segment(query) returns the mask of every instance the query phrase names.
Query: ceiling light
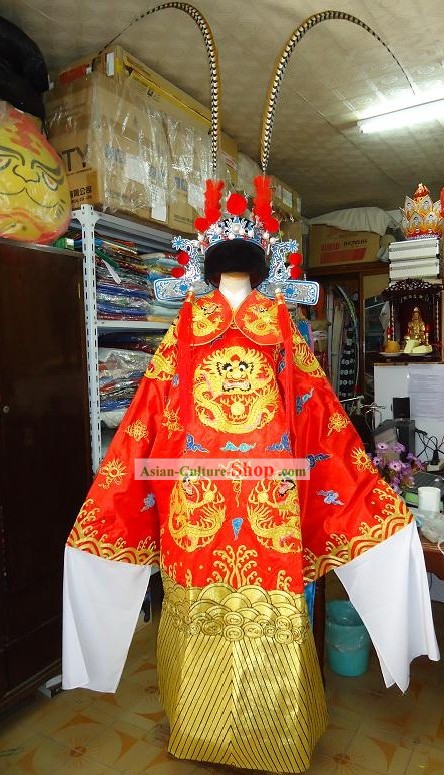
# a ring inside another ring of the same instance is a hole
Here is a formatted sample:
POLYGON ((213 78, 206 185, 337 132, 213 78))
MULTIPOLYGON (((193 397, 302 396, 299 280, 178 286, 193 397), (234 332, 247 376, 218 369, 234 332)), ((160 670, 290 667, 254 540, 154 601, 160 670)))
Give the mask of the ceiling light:
POLYGON ((357 123, 360 132, 366 134, 393 130, 413 125, 431 122, 444 116, 444 99, 440 99, 431 101, 359 120, 357 123))

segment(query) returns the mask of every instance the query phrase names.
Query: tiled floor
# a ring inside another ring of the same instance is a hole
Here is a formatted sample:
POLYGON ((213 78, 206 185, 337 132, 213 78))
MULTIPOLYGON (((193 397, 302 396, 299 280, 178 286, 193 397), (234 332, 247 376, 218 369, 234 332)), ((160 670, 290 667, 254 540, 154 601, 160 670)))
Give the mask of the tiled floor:
MULTIPOLYGON (((39 695, 6 716, 0 717, 0 772, 9 775, 99 775, 107 773, 166 775, 212 775, 216 772, 232 775, 235 770, 176 760, 167 754, 168 723, 157 699, 155 653, 156 624, 141 625, 135 636, 117 695, 101 695, 84 690, 62 692, 50 700, 39 695)), ((403 696, 397 688, 385 689, 377 661, 373 654, 368 672, 360 678, 343 678, 326 669, 326 685, 331 725, 319 742, 308 775, 420 775, 444 775, 444 662, 434 663, 422 658, 414 662, 409 691, 403 696)), ((433 604, 438 639, 444 650, 444 604, 433 604)), ((328 584, 328 596, 343 596, 331 579, 328 584)))

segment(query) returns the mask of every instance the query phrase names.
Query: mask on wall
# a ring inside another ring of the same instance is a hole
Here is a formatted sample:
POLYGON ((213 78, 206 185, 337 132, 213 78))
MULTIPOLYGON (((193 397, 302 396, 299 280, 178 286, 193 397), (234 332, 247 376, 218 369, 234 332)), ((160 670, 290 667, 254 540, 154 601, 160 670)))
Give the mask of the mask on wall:
POLYGON ((70 194, 66 176, 60 158, 39 130, 37 121, 30 116, 12 107, 7 103, 0 103, 0 236, 20 241, 47 243, 55 239, 67 229, 70 217, 70 194))

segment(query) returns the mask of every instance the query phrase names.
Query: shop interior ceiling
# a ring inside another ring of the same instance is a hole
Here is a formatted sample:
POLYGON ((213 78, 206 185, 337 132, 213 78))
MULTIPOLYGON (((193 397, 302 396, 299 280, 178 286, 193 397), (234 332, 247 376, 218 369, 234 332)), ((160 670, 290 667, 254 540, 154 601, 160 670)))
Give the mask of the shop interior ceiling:
MULTIPOLYGON (((435 200, 444 182, 444 125, 438 120, 424 126, 377 135, 360 135, 355 122, 377 103, 386 111, 399 99, 413 94, 403 74, 383 46, 365 31, 347 21, 335 20, 320 23, 296 46, 286 72, 277 109, 268 171, 287 181, 301 194, 303 214, 310 217, 335 209, 374 205, 388 210, 402 205, 406 194, 411 195, 420 180, 428 186, 435 200)), ((222 127, 238 141, 240 150, 257 159, 261 118, 268 82, 277 55, 294 29, 308 16, 325 9, 322 0, 195 0, 194 4, 208 20, 218 46, 222 83, 222 127)), ((0 14, 21 27, 41 48, 49 69, 63 66, 102 47, 130 23, 133 18, 156 4, 143 0, 16 0, 0 3, 0 14)), ((420 94, 436 87, 444 90, 444 13, 442 0, 428 0, 427 4, 412 0, 335 0, 328 7, 355 15, 368 24, 391 48, 420 94)), ((203 103, 209 106, 209 78, 205 49, 200 32, 192 19, 176 9, 166 9, 137 22, 116 41, 145 63, 203 103)))

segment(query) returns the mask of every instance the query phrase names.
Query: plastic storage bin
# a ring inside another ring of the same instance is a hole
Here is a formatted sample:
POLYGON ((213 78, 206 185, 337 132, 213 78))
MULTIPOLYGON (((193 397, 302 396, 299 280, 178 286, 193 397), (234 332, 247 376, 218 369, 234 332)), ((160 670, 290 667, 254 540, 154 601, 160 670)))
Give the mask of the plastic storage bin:
POLYGON ((368 665, 370 649, 370 639, 367 629, 350 601, 346 600, 336 600, 327 602, 326 627, 327 660, 330 668, 336 673, 343 676, 359 676, 366 672, 368 665))

